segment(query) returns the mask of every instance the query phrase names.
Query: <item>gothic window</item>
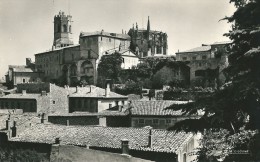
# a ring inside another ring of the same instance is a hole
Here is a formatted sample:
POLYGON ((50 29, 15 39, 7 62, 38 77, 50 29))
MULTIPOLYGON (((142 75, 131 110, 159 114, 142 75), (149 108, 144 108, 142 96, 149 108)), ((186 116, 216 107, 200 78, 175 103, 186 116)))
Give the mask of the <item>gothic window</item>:
POLYGON ((71 67, 70 74, 71 72, 71 76, 73 76, 77 75, 77 69, 76 65, 72 65, 71 67))
POLYGON ((63 32, 67 32, 67 25, 63 25, 63 32))
POLYGON ((204 74, 205 74, 203 70, 198 70, 196 71, 195 72, 195 76, 204 76, 204 74))
POLYGON ((88 59, 92 58, 91 57, 91 50, 88 50, 88 59))
POLYGON ((57 26, 57 32, 60 32, 61 27, 59 23, 57 26))

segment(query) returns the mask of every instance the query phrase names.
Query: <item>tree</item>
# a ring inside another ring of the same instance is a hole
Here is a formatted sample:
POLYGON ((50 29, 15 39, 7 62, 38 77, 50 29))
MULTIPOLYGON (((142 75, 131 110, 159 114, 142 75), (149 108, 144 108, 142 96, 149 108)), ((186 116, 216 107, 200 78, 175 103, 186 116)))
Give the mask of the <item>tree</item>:
POLYGON ((120 73, 122 69, 121 70, 121 65, 123 61, 123 59, 120 53, 116 52, 110 55, 106 55, 102 56, 100 61, 98 65, 98 73, 99 77, 104 78, 102 79, 106 79, 108 78, 114 80, 112 81, 117 81, 120 73))
POLYGON ((222 128, 230 132, 227 136, 227 138, 244 130, 250 129, 259 131, 260 127, 260 105, 259 101, 260 99, 260 68, 259 64, 260 60, 260 0, 230 0, 231 3, 234 3, 236 10, 232 16, 223 19, 226 20, 230 23, 232 23, 232 30, 225 34, 227 36, 232 40, 232 45, 229 52, 229 66, 224 71, 228 78, 227 83, 214 93, 210 94, 203 98, 199 98, 195 102, 191 102, 185 105, 171 106, 169 107, 176 110, 181 109, 186 114, 195 114, 200 110, 204 110, 204 115, 198 119, 190 119, 179 122, 170 129, 173 129, 190 131, 203 131, 205 129, 209 129, 213 128, 218 129, 222 128))

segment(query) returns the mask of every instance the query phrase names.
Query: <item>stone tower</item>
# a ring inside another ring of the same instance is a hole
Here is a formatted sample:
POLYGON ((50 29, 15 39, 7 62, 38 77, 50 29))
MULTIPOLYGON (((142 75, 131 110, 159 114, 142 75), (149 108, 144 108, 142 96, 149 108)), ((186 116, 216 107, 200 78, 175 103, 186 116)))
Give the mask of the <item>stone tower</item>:
POLYGON ((62 13, 61 10, 58 15, 55 15, 54 20, 54 35, 53 48, 58 48, 65 47, 71 45, 73 45, 73 43, 71 39, 72 32, 71 21, 72 16, 68 15, 65 15, 63 11, 62 13))

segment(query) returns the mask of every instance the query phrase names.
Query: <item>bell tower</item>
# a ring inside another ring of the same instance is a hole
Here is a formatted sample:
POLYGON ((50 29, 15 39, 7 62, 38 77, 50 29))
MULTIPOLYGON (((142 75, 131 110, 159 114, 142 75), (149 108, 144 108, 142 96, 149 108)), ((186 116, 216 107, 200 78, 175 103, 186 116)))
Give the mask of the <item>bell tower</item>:
POLYGON ((53 48, 58 48, 65 47, 71 45, 73 45, 73 43, 71 39, 72 31, 71 22, 72 16, 70 15, 65 15, 63 11, 62 13, 61 10, 58 15, 55 15, 54 20, 54 35, 53 48))

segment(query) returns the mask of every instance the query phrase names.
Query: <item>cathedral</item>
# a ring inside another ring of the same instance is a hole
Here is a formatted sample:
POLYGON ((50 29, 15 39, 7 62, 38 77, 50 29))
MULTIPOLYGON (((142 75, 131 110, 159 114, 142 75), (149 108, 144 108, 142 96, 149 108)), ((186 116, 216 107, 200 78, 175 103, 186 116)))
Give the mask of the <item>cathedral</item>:
POLYGON ((73 44, 71 39, 72 29, 71 23, 72 15, 65 15, 64 12, 59 12, 59 14, 54 16, 54 39, 51 51, 49 51, 35 54, 35 65, 38 72, 44 73, 43 81, 48 82, 52 82, 56 83, 60 85, 69 85, 74 86, 79 84, 79 82, 84 81, 92 85, 97 85, 97 70, 98 64, 100 60, 103 55, 107 55, 116 51, 123 54, 122 55, 125 61, 125 67, 131 67, 127 63, 129 62, 135 66, 138 62, 138 57, 131 53, 129 49, 131 39, 129 35, 125 34, 111 33, 105 32, 104 30, 93 32, 81 32, 79 36, 79 44, 73 44))
POLYGON ((140 57, 154 56, 158 56, 167 55, 168 46, 167 43, 167 34, 159 31, 153 30, 151 30, 149 17, 148 16, 147 29, 142 28, 140 29, 139 30, 137 22, 135 27, 133 23, 133 27, 129 30, 128 34, 131 38, 131 42, 130 49, 136 53, 140 57))

